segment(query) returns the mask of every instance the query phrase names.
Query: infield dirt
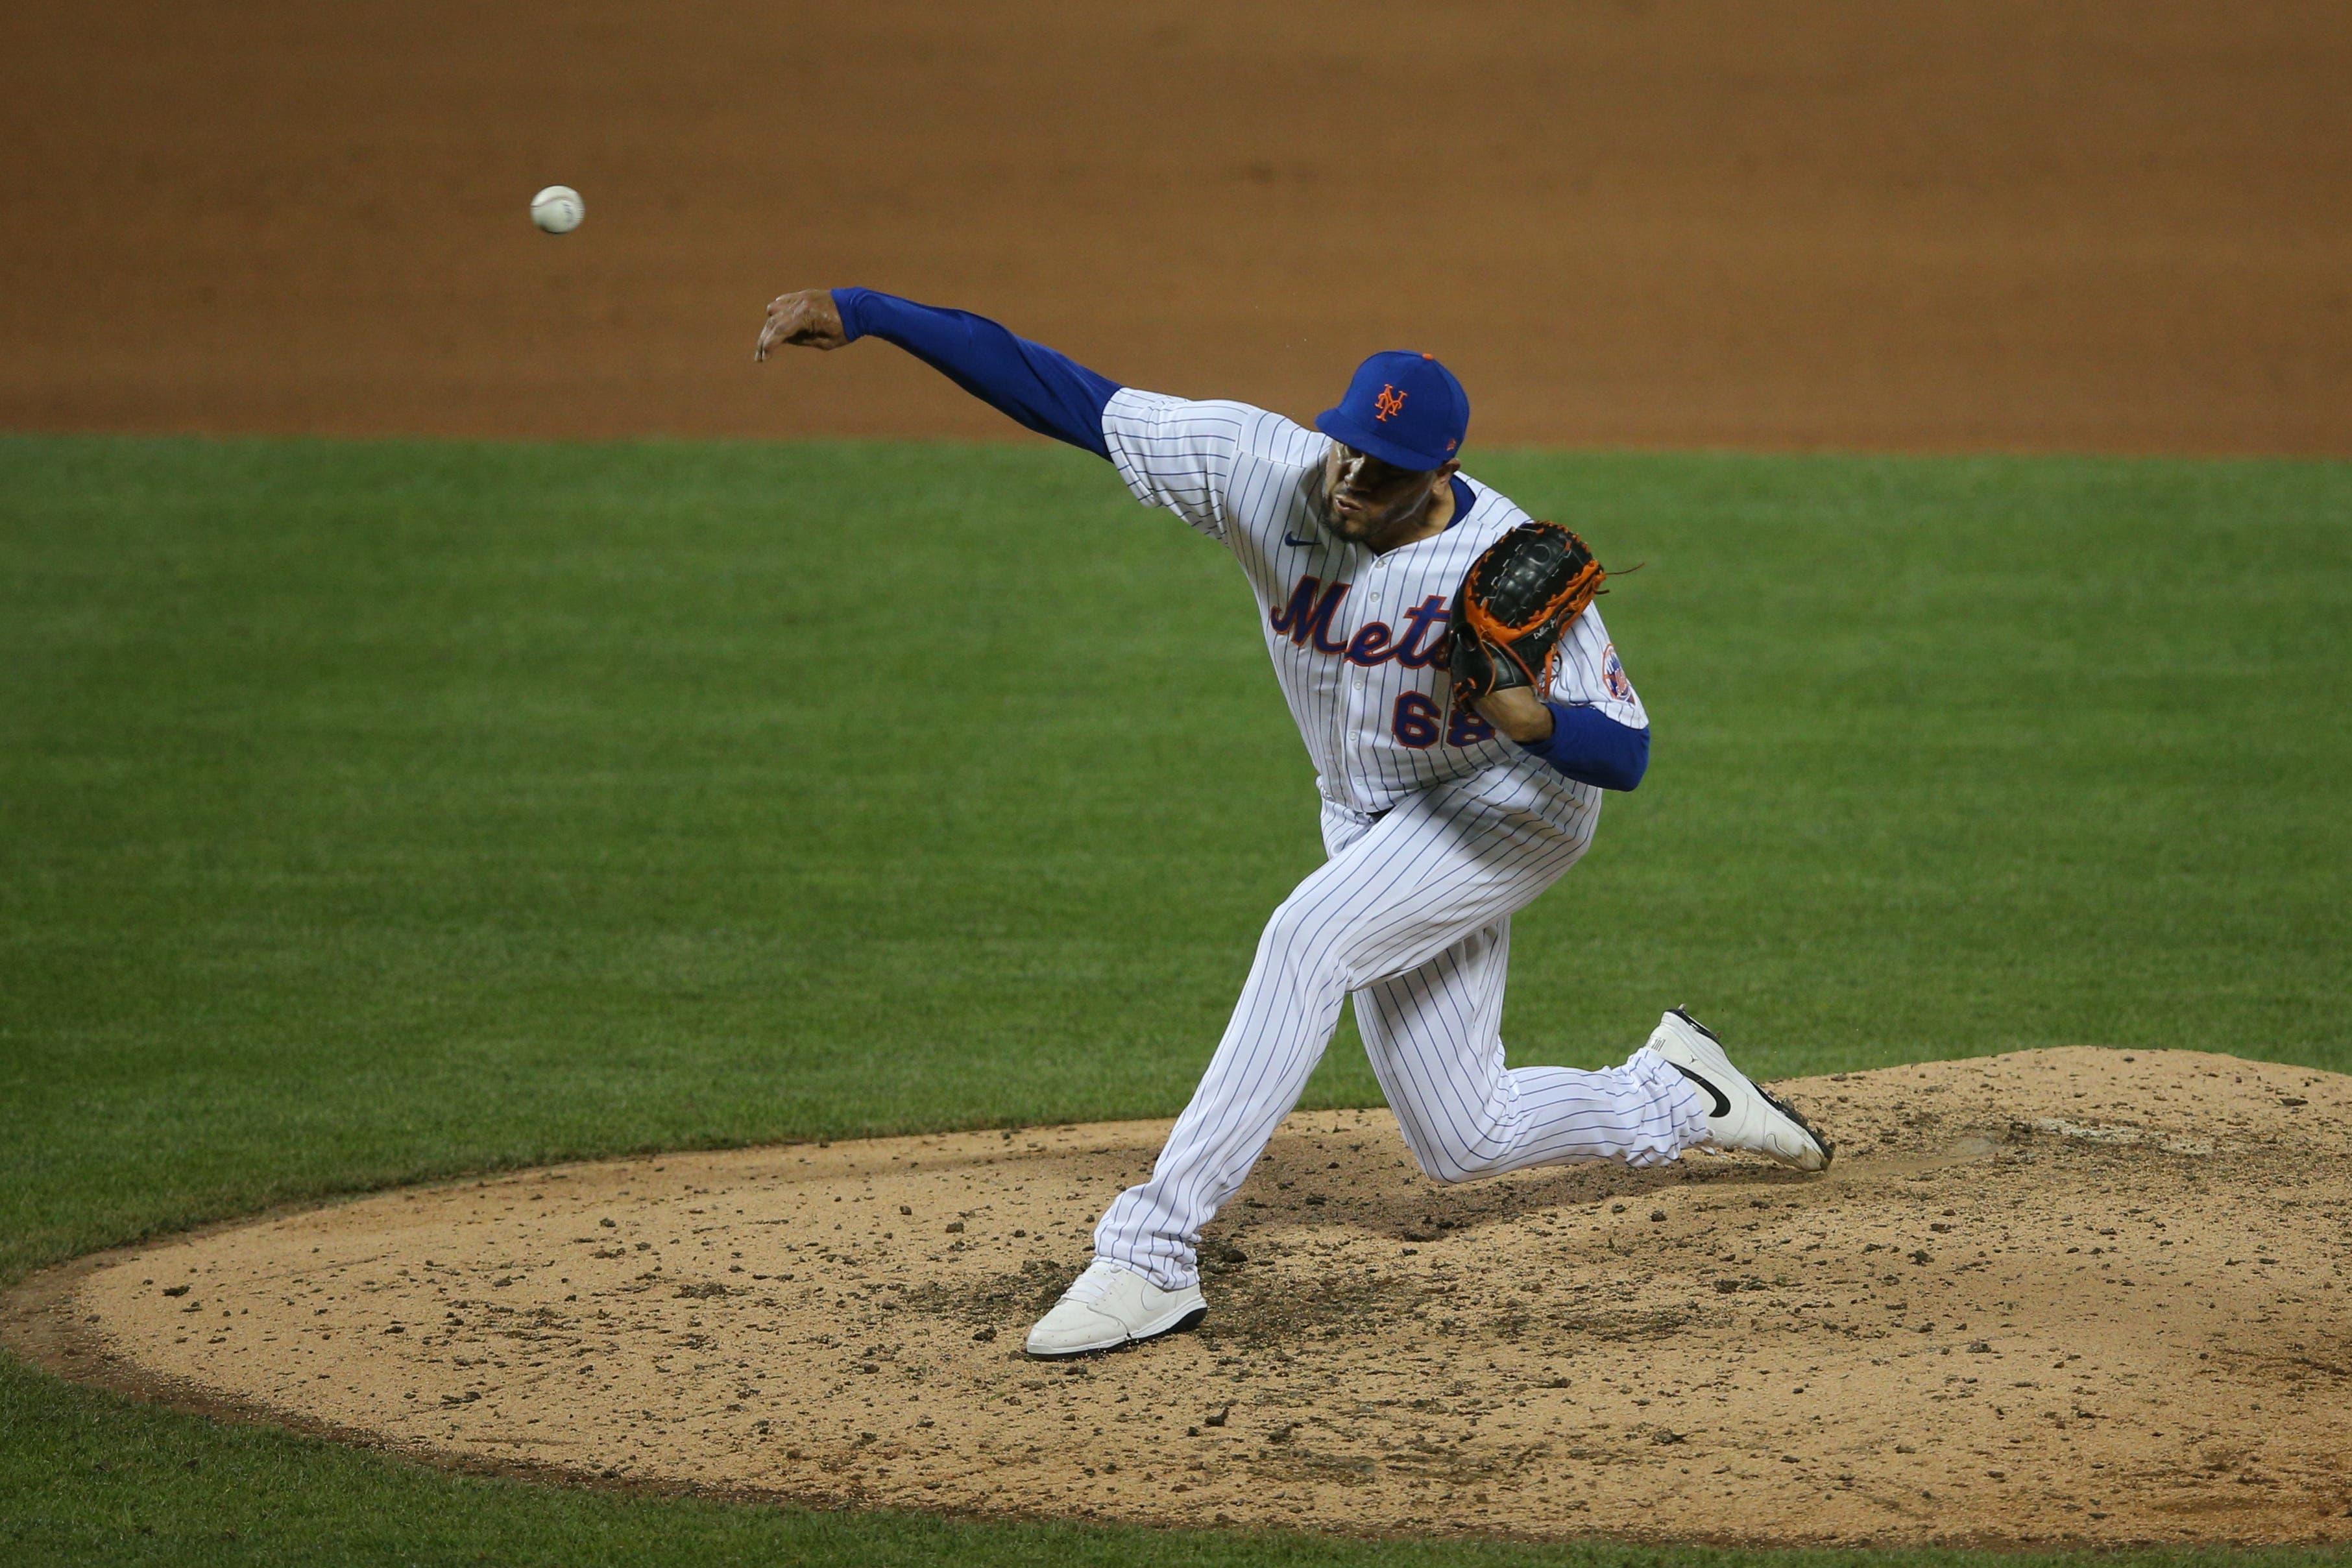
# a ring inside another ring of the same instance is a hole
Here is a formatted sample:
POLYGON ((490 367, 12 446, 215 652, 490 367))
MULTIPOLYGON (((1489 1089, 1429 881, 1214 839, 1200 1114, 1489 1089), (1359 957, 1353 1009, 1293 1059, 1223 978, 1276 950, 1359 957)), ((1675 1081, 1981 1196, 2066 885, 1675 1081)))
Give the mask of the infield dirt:
POLYGON ((1759 1542, 2341 1542, 2352 1532, 2352 1077, 2199 1053, 2060 1049, 1796 1082, 1789 1090, 1844 1147, 1822 1177, 1700 1154, 1658 1173, 1580 1166, 1443 1190, 1414 1171, 1384 1111, 1298 1114, 1205 1241, 1211 1316, 1198 1333, 1071 1364, 1024 1360, 1021 1335, 1082 1262, 1096 1212, 1148 1167, 1165 1124, 1137 1123, 796 1146, 595 1164, 369 1198, 83 1261, 20 1288, 6 1313, 10 1341, 69 1375, 326 1429, 437 1460, 745 1494, 971 1511, 1208 1523, 1759 1542))
POLYGON ((250 0, 236 6, 11 0, 0 31, 0 428, 579 435, 1008 434, 1006 423, 902 354, 870 350, 754 369, 749 353, 765 300, 785 287, 863 283, 990 313, 1129 383, 1313 414, 1370 350, 1407 345, 1446 356, 1475 394, 1473 442, 1601 444, 2352 453, 2352 16, 2333 0, 2148 0, 2126 6, 1986 0, 1900 6, 1776 0, 1738 5, 672 5, 250 0), (583 191, 587 224, 561 240, 531 228, 526 201, 551 181, 583 191))

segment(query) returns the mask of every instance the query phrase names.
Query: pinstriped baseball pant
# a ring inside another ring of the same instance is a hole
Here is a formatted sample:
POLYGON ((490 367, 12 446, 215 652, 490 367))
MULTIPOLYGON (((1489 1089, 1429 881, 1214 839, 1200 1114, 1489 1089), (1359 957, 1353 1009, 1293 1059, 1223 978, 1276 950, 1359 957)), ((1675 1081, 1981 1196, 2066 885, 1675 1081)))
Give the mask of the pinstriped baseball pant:
POLYGON ((1580 859, 1590 840, 1539 815, 1535 788, 1523 775, 1501 768, 1423 791, 1375 820, 1326 806, 1327 859, 1271 916, 1229 1028, 1148 1179, 1115 1198, 1096 1230, 1096 1252, 1172 1290, 1196 1281, 1198 1232, 1241 1185, 1298 1097, 1336 1029, 1340 1004, 1351 992, 1370 1060, 1416 1161, 1432 1177, 1451 1183, 1572 1158, 1617 1158, 1637 1166, 1670 1161, 1705 1136, 1706 1100, 1670 1066, 1644 1048, 1619 1069, 1507 1068, 1499 1030, 1508 954, 1508 920, 1580 859))

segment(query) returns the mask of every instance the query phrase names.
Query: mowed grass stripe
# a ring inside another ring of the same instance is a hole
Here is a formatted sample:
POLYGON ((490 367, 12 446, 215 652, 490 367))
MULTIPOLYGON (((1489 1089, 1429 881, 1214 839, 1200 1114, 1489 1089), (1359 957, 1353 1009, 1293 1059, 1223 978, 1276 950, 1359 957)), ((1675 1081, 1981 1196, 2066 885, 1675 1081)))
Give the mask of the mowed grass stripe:
MULTIPOLYGON (((1213 1045, 1266 912, 1318 859, 1311 777, 1267 671, 1245 586, 1217 548, 1129 502, 1102 464, 1059 449, 915 444, 543 446, 0 438, 0 1280, 79 1250, 289 1198, 615 1150, 1173 1113, 1213 1045)), ((2200 1047, 2346 1069, 2352 834, 2340 806, 2352 712, 2352 466, 2315 464, 1612 456, 1486 454, 1476 472, 1630 565, 1601 605, 1657 725, 1650 781, 1611 805, 1589 861, 1517 922, 1507 1030, 1517 1058, 1622 1059, 1667 1002, 1687 1001, 1771 1075, 2068 1042, 2200 1047)), ((1047 1552, 1044 1540, 887 1520, 824 1525, 406 1477, 373 1460, 120 1409, 12 1368, 1 1382, 0 1543, 41 1518, 96 1532, 37 1537, 68 1560, 170 1555, 137 1531, 133 1451, 170 1441, 204 1464, 278 1466, 275 1503, 195 1488, 173 1561, 297 1561, 289 1509, 342 1530, 386 1509, 380 1553, 463 1561, 395 1493, 618 1543, 642 1508, 689 1538, 809 1558, 1047 1552), (42 1458, 68 1432, 108 1470, 56 1471, 42 1458)), ((1153 1561, 1323 1560, 1325 1547, 1085 1534, 1153 1561)), ((1344 1027, 1309 1102, 1372 1103, 1378 1092, 1344 1027)))

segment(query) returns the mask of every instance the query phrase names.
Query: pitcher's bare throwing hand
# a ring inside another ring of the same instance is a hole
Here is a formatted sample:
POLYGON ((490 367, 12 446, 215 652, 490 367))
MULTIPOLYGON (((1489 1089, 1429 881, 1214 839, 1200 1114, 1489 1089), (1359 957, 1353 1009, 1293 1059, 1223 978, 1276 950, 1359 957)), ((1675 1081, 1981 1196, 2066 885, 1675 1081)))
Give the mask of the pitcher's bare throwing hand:
POLYGON ((829 290, 813 289, 787 293, 772 301, 755 347, 754 361, 764 361, 777 345, 790 345, 828 350, 843 347, 850 340, 829 290))

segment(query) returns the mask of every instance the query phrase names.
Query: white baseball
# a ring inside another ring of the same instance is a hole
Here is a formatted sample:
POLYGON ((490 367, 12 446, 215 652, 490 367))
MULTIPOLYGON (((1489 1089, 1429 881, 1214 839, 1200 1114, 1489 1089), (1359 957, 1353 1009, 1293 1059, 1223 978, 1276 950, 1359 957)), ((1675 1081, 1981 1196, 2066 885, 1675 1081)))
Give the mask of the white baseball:
POLYGON ((540 229, 553 235, 566 234, 578 227, 584 217, 584 206, 579 194, 569 186, 551 185, 541 190, 531 199, 530 209, 532 219, 540 229))

